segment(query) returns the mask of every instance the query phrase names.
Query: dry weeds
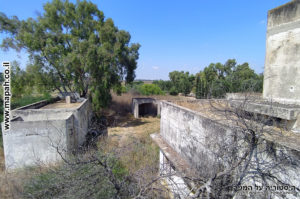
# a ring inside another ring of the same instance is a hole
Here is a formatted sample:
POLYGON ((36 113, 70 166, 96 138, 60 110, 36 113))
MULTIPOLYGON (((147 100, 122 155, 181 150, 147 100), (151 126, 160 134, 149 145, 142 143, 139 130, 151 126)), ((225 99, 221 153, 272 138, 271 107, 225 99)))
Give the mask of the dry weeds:
MULTIPOLYGON (((131 110, 131 102, 133 97, 144 97, 142 96, 135 96, 131 94, 124 94, 120 96, 113 94, 113 98, 112 105, 107 109, 103 110, 103 114, 107 116, 110 126, 108 129, 108 138, 104 141, 99 141, 100 148, 110 151, 114 150, 118 152, 118 155, 121 161, 126 167, 130 173, 142 172, 144 177, 147 179, 157 175, 159 162, 159 150, 156 144, 153 143, 149 135, 153 133, 159 132, 160 126, 160 119, 158 118, 152 117, 136 119, 130 114, 131 110)), ((21 198, 22 195, 24 182, 43 170, 35 169, 25 169, 18 171, 9 173, 4 171, 4 161, 3 148, 0 148, 0 199, 13 198, 21 198)), ((158 99, 171 100, 183 98, 181 97, 165 96, 161 97, 153 96, 146 96, 158 99)))
POLYGON ((150 117, 138 119, 134 118, 131 114, 120 118, 117 126, 108 128, 108 138, 104 141, 100 141, 98 145, 102 145, 107 151, 116 151, 122 162, 127 168, 129 172, 135 172, 143 168, 148 167, 157 168, 158 164, 158 148, 156 144, 150 139, 150 134, 154 133, 159 132, 160 128, 160 119, 155 117, 150 117))

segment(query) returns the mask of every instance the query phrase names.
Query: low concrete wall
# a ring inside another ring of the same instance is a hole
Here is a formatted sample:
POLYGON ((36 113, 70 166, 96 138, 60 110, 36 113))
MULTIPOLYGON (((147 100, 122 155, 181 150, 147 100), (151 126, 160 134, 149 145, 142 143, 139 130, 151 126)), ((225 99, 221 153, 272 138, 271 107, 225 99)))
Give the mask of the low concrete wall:
MULTIPOLYGON (((216 170, 220 171, 233 163, 229 162, 240 153, 236 147, 238 144, 234 138, 238 135, 238 128, 233 127, 208 118, 203 114, 165 101, 161 101, 161 117, 160 134, 163 140, 169 145, 184 159, 189 163, 191 167, 196 169, 200 176, 206 178, 214 176, 216 170)), ((277 161, 284 154, 288 155, 293 160, 299 160, 300 156, 300 152, 294 149, 272 142, 265 140, 260 146, 265 153, 259 154, 267 162, 272 162, 273 160, 275 166, 277 161)), ((273 175, 277 177, 283 182, 290 183, 300 189, 300 165, 298 165, 294 162, 284 160, 280 166, 276 166, 270 170, 273 175)))
POLYGON ((222 143, 228 146, 230 151, 230 147, 234 146, 231 134, 232 134, 232 130, 224 125, 216 123, 197 112, 188 109, 168 102, 162 101, 161 104, 161 118, 160 133, 166 142, 178 153, 191 164, 191 166, 196 168, 202 177, 212 177, 214 169, 217 169, 224 164, 223 160, 217 159, 215 155, 217 153, 222 154, 221 148, 215 148, 214 143, 222 143))

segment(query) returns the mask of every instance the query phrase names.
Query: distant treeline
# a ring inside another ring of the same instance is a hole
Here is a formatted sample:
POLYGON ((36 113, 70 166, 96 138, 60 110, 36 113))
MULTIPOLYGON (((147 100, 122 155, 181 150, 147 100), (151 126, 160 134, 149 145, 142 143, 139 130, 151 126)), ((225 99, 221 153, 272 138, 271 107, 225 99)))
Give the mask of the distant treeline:
POLYGON ((239 66, 234 59, 229 59, 225 64, 217 63, 212 63, 208 66, 198 73, 194 75, 188 72, 180 71, 174 71, 169 73, 170 80, 165 81, 163 80, 157 80, 152 82, 159 87, 165 92, 167 92, 172 95, 176 95, 180 93, 187 95, 192 92, 196 95, 196 98, 212 98, 210 97, 219 98, 224 97, 225 93, 232 92, 262 92, 263 84, 263 74, 258 74, 252 69, 250 67, 248 63, 244 63, 239 66))

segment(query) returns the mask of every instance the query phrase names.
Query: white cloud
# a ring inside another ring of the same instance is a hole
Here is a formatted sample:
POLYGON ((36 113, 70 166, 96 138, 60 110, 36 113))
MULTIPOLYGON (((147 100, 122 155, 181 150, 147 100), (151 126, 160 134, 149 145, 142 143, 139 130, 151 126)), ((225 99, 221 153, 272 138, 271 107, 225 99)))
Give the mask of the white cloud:
POLYGON ((266 20, 262 20, 258 23, 264 25, 266 24, 266 20))
POLYGON ((154 66, 152 67, 154 70, 158 70, 160 68, 158 66, 154 66))

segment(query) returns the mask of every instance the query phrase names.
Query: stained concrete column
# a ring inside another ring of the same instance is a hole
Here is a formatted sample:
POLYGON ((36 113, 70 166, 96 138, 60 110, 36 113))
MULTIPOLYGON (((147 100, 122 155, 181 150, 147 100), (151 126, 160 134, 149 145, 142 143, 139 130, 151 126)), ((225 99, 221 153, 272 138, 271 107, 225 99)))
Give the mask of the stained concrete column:
POLYGON ((139 105, 140 104, 136 103, 134 105, 134 116, 135 118, 139 118, 139 105))
POLYGON ((161 114, 161 105, 160 101, 157 101, 157 116, 161 114))

